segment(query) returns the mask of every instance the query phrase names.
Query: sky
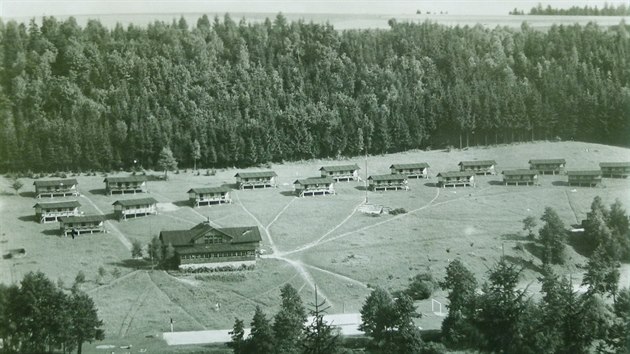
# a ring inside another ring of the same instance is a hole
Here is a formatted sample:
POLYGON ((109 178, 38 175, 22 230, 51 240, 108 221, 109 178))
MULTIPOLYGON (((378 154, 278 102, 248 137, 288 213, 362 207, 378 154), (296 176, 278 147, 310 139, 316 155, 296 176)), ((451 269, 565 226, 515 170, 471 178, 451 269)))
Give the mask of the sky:
POLYGON ((0 17, 6 18, 52 16, 115 14, 175 14, 198 13, 272 13, 321 14, 414 14, 418 9, 422 11, 442 11, 457 15, 506 15, 509 10, 517 8, 527 11, 540 2, 545 6, 549 3, 552 7, 565 8, 575 5, 580 6, 585 5, 603 7, 606 2, 613 5, 624 3, 630 4, 630 0, 610 0, 606 1, 594 0, 508 0, 504 1, 492 0, 336 0, 167 0, 0 0, 0 17))

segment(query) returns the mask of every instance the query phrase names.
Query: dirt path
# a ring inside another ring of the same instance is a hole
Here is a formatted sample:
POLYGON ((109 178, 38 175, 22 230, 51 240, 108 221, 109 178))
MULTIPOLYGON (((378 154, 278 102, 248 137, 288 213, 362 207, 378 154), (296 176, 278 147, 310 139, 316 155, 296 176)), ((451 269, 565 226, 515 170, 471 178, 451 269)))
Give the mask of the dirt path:
POLYGON ((318 267, 309 264, 303 263, 304 266, 324 273, 332 276, 343 281, 352 283, 353 284, 359 285, 359 286, 367 289, 368 288, 367 284, 361 282, 357 280, 343 275, 338 273, 334 272, 318 267))
MULTIPOLYGON (((135 316, 146 299, 147 295, 148 295, 149 289, 145 288, 138 296, 129 310, 123 319, 119 332, 119 337, 124 338, 127 334, 135 317, 135 316)), ((147 273, 142 273, 145 275, 147 273)))
POLYGON ((580 222, 578 218, 577 212, 573 204, 572 204, 570 196, 568 191, 566 190, 565 189, 565 193, 568 204, 575 218, 576 225, 577 224, 581 223, 580 222))
MULTIPOLYGON (((156 289, 166 297, 171 303, 177 307, 193 321, 197 325, 207 331, 207 327, 204 325, 196 318, 189 312, 183 307, 179 304, 171 299, 169 295, 160 288, 155 282, 152 277, 149 273, 147 273, 150 281, 155 288, 156 289)), ((168 275, 169 274, 164 271, 159 271, 164 273, 168 275)))
POLYGON ((210 225, 213 225, 214 227, 221 228, 221 225, 220 225, 215 222, 211 221, 209 217, 203 215, 193 208, 190 209, 190 210, 197 215, 201 217, 204 221, 208 221, 210 225))
MULTIPOLYGON (((130 240, 117 228, 111 220, 105 220, 104 224, 108 225, 108 229, 113 231, 113 232, 124 246, 129 250, 133 249, 132 248, 132 244, 130 240)), ((84 194, 80 195, 85 198, 101 215, 106 215, 93 201, 84 194)))
POLYGON ((258 225, 258 226, 262 228, 266 236, 272 250, 274 254, 278 253, 276 246, 269 232, 256 216, 251 213, 243 204, 240 199, 238 195, 238 193, 234 192, 234 196, 235 196, 239 206, 249 215, 251 216, 258 225))
POLYGON ((269 229, 274 222, 278 220, 278 219, 297 198, 297 197, 294 198, 290 200, 287 204, 274 218, 265 228, 267 232, 268 233, 269 233, 269 229))
POLYGON ((90 294, 103 289, 114 285, 119 282, 140 272, 139 270, 135 270, 115 279, 106 284, 101 285, 92 289, 87 290, 86 293, 90 294))

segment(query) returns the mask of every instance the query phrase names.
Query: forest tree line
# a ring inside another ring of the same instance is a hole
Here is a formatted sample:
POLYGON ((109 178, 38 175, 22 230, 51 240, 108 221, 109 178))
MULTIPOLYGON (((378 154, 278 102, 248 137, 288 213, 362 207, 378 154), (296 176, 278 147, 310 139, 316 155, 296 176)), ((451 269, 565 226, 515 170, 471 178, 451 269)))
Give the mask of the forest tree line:
MULTIPOLYGON (((544 9, 540 3, 529 11, 528 15, 549 15, 572 16, 630 16, 630 8, 625 4, 620 4, 616 6, 612 4, 605 3, 603 7, 601 8, 594 6, 585 5, 584 7, 574 6, 566 9, 558 8, 553 8, 549 4, 544 9)), ((515 9, 508 14, 512 15, 525 15, 524 11, 515 9)))
POLYGON ((203 16, 192 27, 182 18, 171 23, 155 22, 146 27, 117 25, 110 29, 93 19, 81 28, 72 17, 64 21, 45 16, 40 23, 0 23, 0 171, 116 170, 137 165, 155 169, 160 152, 168 146, 181 167, 249 166, 274 161, 387 153, 417 148, 481 145, 545 139, 567 139, 630 146, 630 38, 625 23, 611 30, 594 25, 553 26, 545 32, 522 25, 520 29, 447 26, 427 22, 420 24, 390 22, 390 30, 335 30, 331 25, 288 21, 280 14, 261 23, 236 22, 227 15, 222 19, 203 16))

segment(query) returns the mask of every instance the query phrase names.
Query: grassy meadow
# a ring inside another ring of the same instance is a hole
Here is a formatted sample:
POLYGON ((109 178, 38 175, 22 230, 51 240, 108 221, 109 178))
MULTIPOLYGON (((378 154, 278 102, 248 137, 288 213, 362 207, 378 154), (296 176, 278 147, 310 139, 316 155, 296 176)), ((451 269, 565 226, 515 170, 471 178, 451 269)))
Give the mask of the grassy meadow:
MULTIPOLYGON (((25 185, 17 196, 6 178, 0 178, 0 247, 4 255, 8 249, 26 248, 26 257, 0 260, 0 282, 7 284, 19 281, 26 272, 39 270, 70 287, 78 271, 84 271, 87 280, 82 286, 93 298, 105 323, 106 340, 83 347, 86 352, 102 352, 96 345, 132 345, 154 352, 191 352, 209 349, 203 346, 167 347, 160 334, 169 330, 168 320, 174 318, 176 331, 231 328, 235 316, 250 322, 256 305, 260 305, 270 316, 278 310, 279 288, 287 282, 299 289, 305 303, 313 302, 313 283, 332 305, 330 313, 358 312, 371 286, 379 285, 392 290, 402 289, 414 274, 428 271, 441 280, 449 261, 459 257, 480 279, 501 254, 525 267, 523 286, 535 281, 541 266, 535 247, 528 245, 520 220, 530 215, 538 219, 546 206, 554 207, 568 228, 579 223, 585 216, 594 197, 599 195, 608 206, 617 198, 630 210, 630 179, 604 179, 604 186, 593 188, 566 186, 566 176, 541 176, 541 186, 504 186, 499 183, 501 176, 479 176, 476 188, 435 188, 436 173, 456 169, 458 161, 495 159, 498 170, 528 167, 527 160, 535 158, 566 158, 568 169, 597 169, 600 161, 630 161, 630 149, 575 142, 539 142, 445 151, 414 151, 368 158, 369 174, 387 174, 392 163, 429 162, 431 179, 409 181, 410 191, 368 192, 369 203, 392 208, 405 208, 406 214, 370 216, 356 210, 366 197, 362 182, 344 182, 334 185, 338 195, 297 198, 292 194, 292 182, 297 178, 317 176, 321 165, 358 163, 364 179, 364 158, 346 159, 342 161, 317 160, 275 164, 271 167, 278 175, 279 187, 252 191, 232 191, 233 204, 192 208, 187 203, 187 190, 193 187, 233 185, 236 169, 219 170, 214 176, 195 175, 190 171, 169 174, 169 181, 148 182, 151 197, 158 199, 158 215, 121 221, 108 220, 106 234, 83 235, 74 239, 61 237, 56 223, 38 224, 34 217, 33 179, 20 179, 25 185), (124 241, 137 239, 145 245, 161 231, 189 228, 207 219, 223 227, 256 225, 260 228, 265 252, 254 270, 245 272, 193 274, 150 270, 150 262, 133 260, 124 241), (98 275, 99 266, 106 270, 104 278, 98 275)), ((97 213, 112 214, 114 200, 134 198, 133 195, 104 195, 103 175, 70 177, 79 180, 81 210, 87 215, 97 213)), ((417 322, 424 328, 439 328, 442 318, 432 313, 430 299, 417 304, 424 317, 417 322)), ((569 262, 558 271, 579 274, 578 266, 587 260, 569 246, 569 262)), ((445 294, 439 290, 433 297, 444 303, 445 294)))

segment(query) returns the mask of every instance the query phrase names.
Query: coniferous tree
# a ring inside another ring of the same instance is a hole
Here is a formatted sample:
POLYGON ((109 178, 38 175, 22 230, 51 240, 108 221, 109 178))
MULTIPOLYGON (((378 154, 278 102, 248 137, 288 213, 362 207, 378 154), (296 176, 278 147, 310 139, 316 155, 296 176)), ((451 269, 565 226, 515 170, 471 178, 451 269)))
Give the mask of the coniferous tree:
POLYGON ((544 223, 542 228, 539 231, 539 241, 542 246, 542 260, 544 264, 563 264, 565 261, 565 253, 566 231, 563 222, 555 211, 551 208, 547 206, 541 219, 544 223))
POLYGON ((164 147, 161 151, 158 158, 157 163, 160 169, 165 172, 164 178, 167 179, 167 175, 168 171, 171 171, 177 169, 177 162, 173 155, 172 150, 168 147, 164 147))
POLYGON ((444 343, 453 348, 464 348, 470 345, 470 339, 475 337, 475 329, 471 322, 474 317, 476 309, 476 294, 477 282, 474 276, 458 258, 449 264, 446 270, 446 276, 444 280, 439 283, 441 288, 449 291, 447 297, 449 301, 448 307, 448 314, 442 324, 442 331, 444 339, 444 343))
POLYGON ((276 348, 273 329, 271 324, 259 306, 257 306, 251 323, 251 331, 246 341, 246 352, 253 354, 272 354, 276 352, 275 348, 276 348))
POLYGON ((228 333, 231 337, 231 341, 227 343, 227 346, 231 348, 235 354, 242 354, 246 353, 246 342, 244 336, 244 324, 242 320, 235 318, 235 322, 232 330, 228 333))
POLYGON ((307 317, 302 301, 296 289, 289 284, 285 284, 281 289, 280 294, 282 302, 279 312, 274 316, 273 329, 276 349, 280 352, 292 353, 299 351, 300 344, 304 337, 304 328, 307 317))
POLYGON ((324 316, 329 307, 326 306, 326 300, 318 301, 317 290, 315 288, 315 302, 310 304, 311 308, 310 313, 313 318, 312 322, 307 326, 306 326, 304 338, 302 342, 303 350, 302 352, 306 354, 334 354, 339 352, 340 348, 340 335, 339 330, 325 321, 324 316))

